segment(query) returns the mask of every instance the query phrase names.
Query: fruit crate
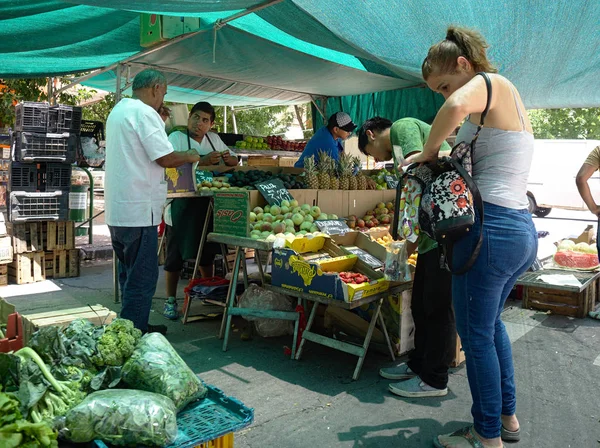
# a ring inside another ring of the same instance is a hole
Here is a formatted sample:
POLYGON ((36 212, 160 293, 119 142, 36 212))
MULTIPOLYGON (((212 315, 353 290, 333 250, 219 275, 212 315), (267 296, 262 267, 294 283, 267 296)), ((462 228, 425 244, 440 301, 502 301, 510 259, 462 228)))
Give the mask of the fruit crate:
POLYGON ((38 185, 39 181, 38 176, 38 164, 28 164, 17 162, 13 162, 10 167, 10 190, 13 191, 34 192, 38 190, 38 185))
MULTIPOLYGON (((250 425, 254 418, 254 410, 247 407, 236 398, 228 397, 219 389, 210 385, 206 385, 208 392, 206 397, 202 400, 189 405, 177 415, 178 434, 176 440, 166 448, 228 448, 233 447, 233 433, 238 431, 250 425)), ((106 448, 109 446, 101 441, 95 441, 96 448, 106 448)))
POLYGON ((46 163, 42 172, 41 184, 40 191, 51 192, 59 190, 69 192, 71 184, 72 166, 68 164, 60 163, 46 163))
POLYGON ((8 284, 8 266, 7 264, 3 264, 1 265, 0 266, 0 286, 7 286, 8 284))
POLYGON ((49 134, 25 132, 16 132, 14 139, 14 158, 16 161, 29 163, 34 162, 54 161, 64 163, 73 163, 76 159, 79 142, 79 137, 75 134, 49 134))
POLYGON ((68 198, 70 194, 60 191, 49 193, 10 192, 10 212, 9 210, 10 221, 14 223, 32 221, 65 221, 68 219, 69 209, 68 198))
POLYGON ((81 128, 82 114, 82 108, 78 106, 57 105, 55 106, 50 106, 48 114, 48 128, 47 132, 54 133, 70 133, 79 134, 81 128))
POLYGON ((56 250, 45 253, 45 270, 46 278, 55 278, 53 279, 78 277, 80 265, 79 262, 79 249, 74 249, 72 250, 56 250))
POLYGON ((48 123, 49 107, 49 103, 29 102, 22 102, 15 106, 15 131, 34 132, 47 132, 48 123))
POLYGON ((37 282, 45 280, 45 253, 42 251, 14 255, 13 262, 8 267, 8 274, 9 280, 18 284, 25 284, 37 282))
POLYGON ((74 221, 61 222, 49 221, 47 222, 36 222, 14 223, 10 225, 10 232, 12 236, 12 246, 15 254, 22 253, 40 251, 50 251, 71 250, 75 248, 75 240, 74 221))
POLYGON ((594 311, 598 298, 598 292, 600 288, 600 272, 585 272, 554 269, 546 269, 537 271, 524 273, 515 283, 523 287, 523 308, 534 309, 544 311, 549 311, 555 314, 581 318, 586 317, 589 311, 594 311), (563 286, 547 284, 538 278, 542 275, 563 274, 570 273, 580 282, 582 286, 563 286))

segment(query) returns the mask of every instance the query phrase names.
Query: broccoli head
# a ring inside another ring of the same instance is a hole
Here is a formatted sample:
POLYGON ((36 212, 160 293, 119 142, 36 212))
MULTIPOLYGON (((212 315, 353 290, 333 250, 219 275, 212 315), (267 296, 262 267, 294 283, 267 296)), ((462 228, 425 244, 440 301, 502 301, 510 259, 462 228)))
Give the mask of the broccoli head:
POLYGON ((135 328, 132 322, 126 319, 116 319, 106 327, 104 333, 100 338, 97 345, 97 353, 92 360, 97 367, 112 366, 121 366, 131 355, 142 334, 140 330, 135 328))

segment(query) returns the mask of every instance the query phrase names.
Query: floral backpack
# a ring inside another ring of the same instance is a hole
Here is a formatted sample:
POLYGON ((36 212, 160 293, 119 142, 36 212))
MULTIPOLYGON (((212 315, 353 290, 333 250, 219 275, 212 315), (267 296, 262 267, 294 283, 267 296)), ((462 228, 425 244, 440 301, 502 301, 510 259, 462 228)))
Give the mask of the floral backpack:
MULTIPOLYGON (((484 78, 487 88, 487 105, 481 116, 481 120, 471 143, 462 142, 453 147, 450 157, 441 157, 434 163, 425 165, 421 164, 414 164, 408 167, 402 178, 401 186, 402 190, 399 198, 401 218, 396 224, 404 237, 410 241, 421 232, 440 243, 444 249, 444 255, 441 261, 448 269, 447 256, 451 254, 452 245, 470 232, 475 222, 476 209, 483 227, 483 199, 472 177, 473 153, 477 139, 489 109, 492 92, 491 82, 486 73, 476 73, 484 78)), ((456 275, 464 274, 472 267, 480 252, 483 240, 482 230, 475 248, 470 258, 462 268, 450 271, 456 275)))

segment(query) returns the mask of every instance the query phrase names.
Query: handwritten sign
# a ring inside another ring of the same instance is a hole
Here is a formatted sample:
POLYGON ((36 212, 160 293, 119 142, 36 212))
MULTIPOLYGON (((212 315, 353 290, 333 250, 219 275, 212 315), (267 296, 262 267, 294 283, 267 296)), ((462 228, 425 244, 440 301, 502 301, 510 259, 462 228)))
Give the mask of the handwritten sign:
POLYGON ((344 220, 318 220, 314 222, 321 232, 325 233, 329 235, 343 234, 351 230, 350 229, 344 220))
POLYGON ((280 206, 282 201, 286 200, 289 201, 295 200, 294 199, 285 187, 283 183, 280 179, 273 178, 269 180, 257 183, 255 185, 257 189, 262 195, 268 203, 270 205, 275 205, 280 206))
POLYGON ((364 250, 360 248, 355 246, 345 247, 347 251, 355 255, 364 262, 373 268, 377 269, 383 266, 383 263, 378 259, 373 256, 364 250))
POLYGON ((397 177, 392 175, 385 175, 385 180, 389 189, 396 189, 398 185, 399 181, 397 177))
POLYGON ((214 202, 214 232, 217 233, 231 235, 241 237, 248 237, 249 229, 248 230, 249 214, 249 194, 246 192, 216 192, 214 202))
POLYGON ((211 171, 203 170, 196 169, 195 174, 195 178, 196 184, 197 186, 201 186, 203 181, 212 182, 213 180, 213 174, 211 171))

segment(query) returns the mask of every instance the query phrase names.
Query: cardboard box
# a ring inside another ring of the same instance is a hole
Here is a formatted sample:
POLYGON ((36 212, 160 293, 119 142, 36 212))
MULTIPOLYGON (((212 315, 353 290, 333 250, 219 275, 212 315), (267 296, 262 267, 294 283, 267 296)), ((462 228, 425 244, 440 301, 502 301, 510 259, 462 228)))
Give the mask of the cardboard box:
POLYGON ((249 224, 250 202, 248 192, 233 191, 235 192, 216 192, 214 196, 214 232, 217 233, 241 237, 248 237, 249 233, 249 224))
POLYGON ((354 215, 358 218, 365 216, 366 212, 374 209, 379 202, 384 202, 384 190, 371 190, 367 191, 350 191, 347 201, 348 213, 340 216, 347 216, 354 215))
POLYGON ((348 302, 380 293, 389 288, 389 282, 383 278, 383 274, 372 269, 354 255, 349 255, 333 242, 330 238, 322 237, 298 238, 286 242, 287 248, 273 249, 272 264, 272 285, 280 287, 321 296, 326 298, 348 302), (359 285, 347 284, 342 281, 337 273, 350 270, 364 274, 372 281, 359 285), (321 251, 329 253, 333 258, 315 262, 307 261, 302 254, 319 252, 321 251))
POLYGON ((571 238, 575 243, 579 243, 583 242, 589 244, 590 244, 596 240, 596 234, 594 230, 594 226, 592 225, 588 225, 584 231, 576 238, 575 239, 571 238))
POLYGON ((343 235, 335 235, 330 238, 347 253, 352 253, 350 248, 357 247, 363 250, 374 257, 382 263, 385 263, 387 253, 385 248, 371 239, 369 236, 361 232, 352 231, 354 232, 349 232, 343 235))
MULTIPOLYGON (((319 190, 315 189, 301 189, 299 190, 290 190, 290 194, 297 200, 300 206, 304 204, 308 204, 312 207, 313 206, 318 205, 318 194, 319 190)), ((322 209, 323 212, 329 214, 330 212, 322 209)))
POLYGON ((348 216, 348 202, 345 198, 348 192, 340 190, 318 190, 317 197, 317 204, 323 213, 334 214, 340 217, 344 217, 348 216))

